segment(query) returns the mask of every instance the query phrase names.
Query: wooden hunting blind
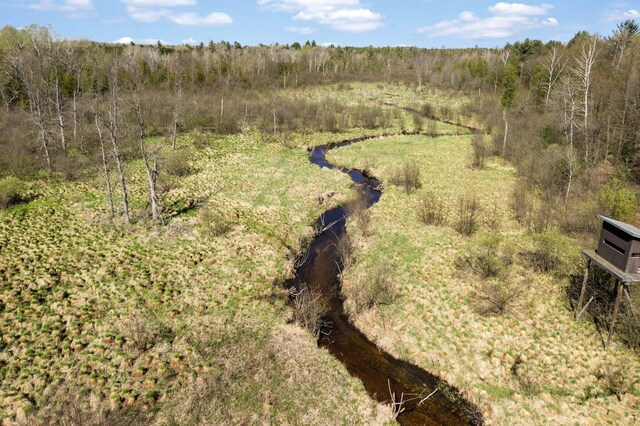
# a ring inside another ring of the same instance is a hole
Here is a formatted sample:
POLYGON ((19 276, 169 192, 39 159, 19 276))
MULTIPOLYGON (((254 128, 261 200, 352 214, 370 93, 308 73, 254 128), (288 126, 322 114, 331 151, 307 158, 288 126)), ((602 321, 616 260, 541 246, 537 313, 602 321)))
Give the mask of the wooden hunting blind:
POLYGON ((621 270, 628 274, 640 274, 640 229, 628 224, 602 216, 597 216, 603 223, 601 231, 597 254, 621 270))
POLYGON ((583 254, 587 260, 579 299, 575 314, 577 320, 595 298, 593 297, 583 306, 591 263, 593 262, 609 274, 615 285, 616 296, 608 334, 605 346, 609 345, 614 328, 623 294, 625 295, 637 325, 638 321, 628 289, 629 283, 640 283, 640 229, 630 224, 599 215, 598 219, 602 220, 602 226, 597 250, 584 250, 583 254))

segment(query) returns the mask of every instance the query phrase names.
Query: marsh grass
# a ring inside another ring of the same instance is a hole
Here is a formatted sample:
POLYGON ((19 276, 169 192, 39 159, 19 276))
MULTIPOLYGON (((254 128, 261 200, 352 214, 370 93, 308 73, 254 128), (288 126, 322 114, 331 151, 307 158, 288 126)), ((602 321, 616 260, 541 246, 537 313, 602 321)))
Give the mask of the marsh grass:
MULTIPOLYGON (((547 424, 552 417, 559 423, 605 423, 615 416, 623 423, 632 423, 637 385, 619 399, 604 389, 604 382, 596 377, 602 359, 632 367, 626 370, 633 383, 640 383, 639 362, 636 354, 621 344, 625 309, 621 309, 618 332, 608 352, 602 346, 602 332, 590 322, 575 321, 565 294, 566 274, 581 266, 580 251, 585 245, 563 237, 553 246, 562 248, 550 274, 536 268, 521 254, 541 248, 533 226, 537 199, 528 219, 519 224, 515 217, 512 203, 516 180, 513 167, 492 158, 487 160, 482 171, 469 168, 473 155, 470 136, 426 139, 422 136, 404 136, 365 142, 330 152, 328 157, 331 162, 347 167, 355 165, 365 156, 373 161, 372 174, 387 184, 383 197, 370 211, 375 232, 365 239, 358 233, 350 234, 358 248, 358 259, 344 274, 345 307, 349 307, 357 326, 385 350, 431 370, 445 372, 446 379, 481 407, 485 421, 500 425, 514 424, 526 419, 526 424, 547 424), (454 225, 458 218, 457 201, 472 192, 485 207, 479 212, 479 219, 485 228, 468 238, 447 227, 423 226, 417 214, 417 200, 432 190, 449 207, 447 223, 454 225), (365 278, 371 266, 392 261, 394 280, 402 295, 390 306, 384 305, 357 313, 348 289, 365 278), (411 197, 405 197, 403 189, 388 185, 390 176, 400 162, 409 157, 419 161, 423 174, 424 186, 411 197), (510 370, 519 356, 523 358, 517 377, 510 370), (485 304, 486 315, 481 315, 477 308, 485 304), (492 216, 496 217, 498 226, 491 226, 492 216), (514 288, 518 296, 511 299, 514 288)), ((606 331, 606 314, 597 327, 606 331)), ((602 308, 605 313, 612 312, 609 305, 602 308)), ((550 228, 544 233, 554 235, 550 228)))
POLYGON ((346 204, 345 209, 348 218, 352 220, 361 234, 367 237, 371 232, 371 218, 370 213, 368 210, 367 201, 364 193, 359 193, 357 197, 346 204))
MULTIPOLYGON (((178 148, 190 151, 190 173, 170 177, 176 181, 163 195, 164 204, 177 207, 166 226, 148 226, 140 221, 130 226, 102 221, 108 211, 102 177, 71 183, 60 181, 32 189, 43 195, 26 205, 0 211, 0 279, 12 284, 3 294, 0 315, 0 332, 3 336, 0 386, 12 393, 0 399, 0 423, 12 423, 22 417, 24 424, 53 424, 77 417, 79 424, 104 423, 128 424, 125 417, 143 412, 141 423, 178 424, 252 422, 267 422, 271 415, 287 423, 316 423, 327 417, 344 424, 382 422, 360 382, 351 378, 339 361, 317 349, 313 335, 300 327, 283 325, 290 309, 283 298, 272 297, 273 286, 284 281, 291 261, 286 256, 302 235, 304 241, 312 234, 309 226, 325 209, 336 207, 355 195, 348 180, 339 174, 325 173, 309 162, 305 150, 284 147, 280 142, 264 142, 255 134, 223 137, 206 134, 180 136, 178 148), (54 383, 65 383, 64 392, 79 403, 73 405, 54 390, 54 383), (333 191, 334 195, 320 206, 317 197, 333 191), (16 349, 23 355, 5 358, 7 351, 16 349), (198 229, 203 233, 180 232, 176 229, 198 229), (266 350, 272 340, 274 348, 270 359, 266 350), (232 222, 234 231, 220 235, 232 222), (67 407, 78 416, 60 410, 67 407)), ((133 161, 125 164, 133 209, 144 212, 148 182, 141 162, 133 161)), ((292 135, 292 144, 299 148, 311 142, 327 143, 337 136, 329 134, 292 135)))

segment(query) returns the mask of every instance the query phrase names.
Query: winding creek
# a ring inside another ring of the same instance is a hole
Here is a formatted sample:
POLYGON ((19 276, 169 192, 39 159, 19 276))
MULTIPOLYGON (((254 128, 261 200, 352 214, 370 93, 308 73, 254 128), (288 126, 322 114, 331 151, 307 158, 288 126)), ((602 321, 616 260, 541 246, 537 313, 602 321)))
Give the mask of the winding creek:
MULTIPOLYGON (((390 388, 398 400, 404 395, 403 410, 397 419, 402 425, 443 425, 482 424, 482 419, 477 408, 462 398, 457 391, 435 376, 417 366, 395 358, 378 347, 354 326, 344 309, 339 276, 340 261, 336 244, 344 233, 348 211, 343 205, 324 212, 317 222, 317 229, 323 229, 310 244, 304 257, 297 262, 295 285, 306 283, 314 292, 324 295, 328 309, 324 319, 327 325, 318 344, 327 348, 331 354, 341 361, 352 375, 359 378, 371 397, 383 403, 391 403, 390 388), (437 389, 431 397, 424 399, 437 389)), ((368 208, 376 203, 382 195, 379 181, 357 170, 339 169, 343 173, 348 174, 366 200, 368 208)), ((365 137, 312 148, 309 161, 322 168, 336 168, 325 159, 326 151, 374 138, 365 137)))

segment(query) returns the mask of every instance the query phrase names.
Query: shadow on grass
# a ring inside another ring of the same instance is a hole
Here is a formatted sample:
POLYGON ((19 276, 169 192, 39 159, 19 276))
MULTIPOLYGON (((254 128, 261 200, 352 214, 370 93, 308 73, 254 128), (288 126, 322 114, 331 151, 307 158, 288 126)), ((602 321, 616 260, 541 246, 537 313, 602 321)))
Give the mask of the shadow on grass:
MULTIPOLYGON (((601 337, 603 346, 605 342, 609 328, 616 296, 615 285, 610 279, 610 275, 598 267, 591 266, 583 307, 590 302, 580 317, 593 323, 601 337)), ((627 298, 623 296, 615 328, 615 336, 636 353, 640 353, 640 326, 634 317, 634 314, 627 298)), ((583 280, 583 276, 578 274, 569 276, 569 284, 565 290, 570 305, 574 311, 579 299, 583 280)), ((628 288, 637 316, 640 303, 640 289, 638 285, 631 283, 628 288)))

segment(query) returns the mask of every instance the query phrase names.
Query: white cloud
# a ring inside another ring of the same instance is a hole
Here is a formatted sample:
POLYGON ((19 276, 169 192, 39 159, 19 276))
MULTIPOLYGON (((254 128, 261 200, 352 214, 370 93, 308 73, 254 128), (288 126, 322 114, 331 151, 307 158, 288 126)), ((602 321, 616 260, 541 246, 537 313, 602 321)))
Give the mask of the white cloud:
POLYGON ((216 12, 205 16, 200 16, 194 13, 172 14, 167 15, 169 19, 180 25, 199 26, 210 26, 227 25, 233 22, 232 18, 228 14, 216 12))
POLYGON ((170 44, 161 39, 153 38, 134 39, 130 37, 123 37, 119 39, 112 42, 112 43, 117 44, 128 44, 132 43, 144 45, 156 45, 159 41, 163 45, 168 45, 170 44))
POLYGON ((499 2, 487 9, 493 15, 485 18, 477 17, 474 13, 467 11, 460 13, 457 18, 441 22, 419 29, 418 33, 426 34, 431 37, 456 37, 464 39, 499 38, 509 37, 518 32, 529 29, 547 27, 554 27, 559 25, 559 21, 553 17, 543 17, 551 11, 553 5, 545 4, 535 6, 518 3, 509 3, 499 2))
POLYGON ((30 9, 40 11, 45 11, 62 12, 67 13, 70 18, 83 18, 93 11, 93 0, 42 0, 35 3, 31 3, 26 6, 30 9))
POLYGON ((520 3, 510 3, 500 2, 488 8, 490 12, 496 15, 511 15, 520 16, 543 15, 547 14, 553 7, 551 4, 543 4, 538 6, 534 6, 520 3))
POLYGON ((126 9, 130 16, 135 20, 139 22, 147 23, 154 22, 166 16, 172 12, 167 9, 152 9, 142 8, 134 6, 127 6, 126 9))
POLYGON ((640 11, 639 11, 635 9, 628 9, 630 10, 622 11, 616 11, 610 14, 609 16, 609 20, 619 20, 636 19, 640 19, 640 11))
POLYGON ((193 38, 189 37, 191 38, 184 39, 182 42, 182 44, 194 46, 198 44, 198 41, 193 38))
POLYGON ((310 35, 316 32, 317 31, 313 28, 309 27, 301 27, 289 26, 284 28, 284 30, 290 32, 295 33, 299 35, 310 35))
POLYGON ((196 0, 121 0, 125 5, 139 7, 149 7, 153 8, 162 7, 189 6, 194 6, 197 4, 196 0))
POLYGON ((126 9, 130 17, 136 21, 146 23, 155 22, 161 19, 167 19, 179 25, 196 26, 213 26, 230 24, 234 21, 228 14, 219 12, 214 12, 203 16, 193 12, 175 12, 173 7, 196 6, 197 0, 120 0, 126 5, 126 9))
POLYGON ((359 0, 257 0, 258 5, 264 6, 268 10, 276 12, 285 12, 294 14, 293 20, 304 21, 313 21, 337 30, 356 32, 370 31, 384 26, 382 15, 369 9, 363 7, 359 0))

